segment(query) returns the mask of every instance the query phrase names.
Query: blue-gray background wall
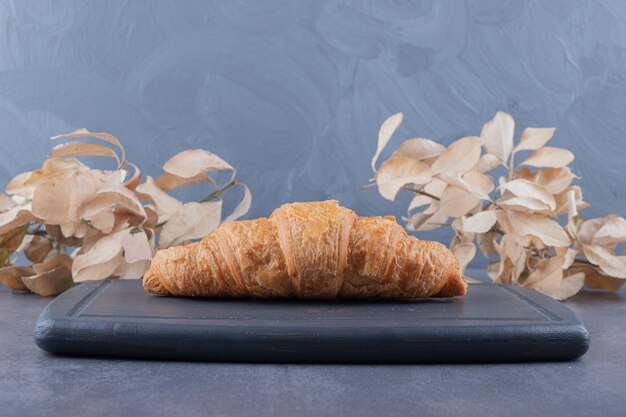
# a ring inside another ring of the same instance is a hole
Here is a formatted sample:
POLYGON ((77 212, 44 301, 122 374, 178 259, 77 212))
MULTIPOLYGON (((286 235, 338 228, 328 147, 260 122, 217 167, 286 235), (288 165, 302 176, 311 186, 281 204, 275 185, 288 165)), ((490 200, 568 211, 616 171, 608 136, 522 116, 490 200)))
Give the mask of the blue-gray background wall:
MULTIPOLYGON (((406 119, 389 149, 411 136, 429 137, 447 143, 459 137, 480 132, 482 124, 498 110, 509 111, 516 119, 519 131, 525 126, 558 126, 553 145, 571 148, 577 157, 573 167, 593 208, 586 211, 589 217, 615 212, 626 215, 626 160, 626 1, 539 0, 531 1, 249 1, 4 1, 0 2, 0 179, 3 184, 16 173, 38 167, 51 145, 46 138, 81 127, 114 133, 125 142, 129 158, 151 175, 158 175, 163 161, 183 149, 201 147, 215 152, 239 168, 239 178, 250 186, 255 200, 248 218, 266 215, 281 202, 335 198, 364 215, 403 214, 409 195, 394 204, 383 200, 374 189, 361 190, 371 175, 370 166, 379 125, 390 114, 403 110, 406 119)), ((194 190, 190 198, 201 198, 204 190, 194 190)))

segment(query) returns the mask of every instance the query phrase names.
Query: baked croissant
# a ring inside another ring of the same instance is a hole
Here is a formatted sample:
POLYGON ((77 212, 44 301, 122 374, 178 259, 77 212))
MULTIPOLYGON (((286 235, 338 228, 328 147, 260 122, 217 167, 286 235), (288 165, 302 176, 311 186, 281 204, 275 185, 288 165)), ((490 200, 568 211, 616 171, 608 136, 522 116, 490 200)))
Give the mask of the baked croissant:
POLYGON ((335 200, 331 201, 287 204, 275 210, 269 218, 225 223, 197 243, 158 251, 144 277, 143 284, 145 290, 156 294, 181 296, 232 297, 252 297, 343 298, 448 297, 465 295, 467 286, 462 278, 456 258, 446 247, 437 242, 423 241, 408 235, 393 217, 357 217, 354 211, 340 206, 335 200))

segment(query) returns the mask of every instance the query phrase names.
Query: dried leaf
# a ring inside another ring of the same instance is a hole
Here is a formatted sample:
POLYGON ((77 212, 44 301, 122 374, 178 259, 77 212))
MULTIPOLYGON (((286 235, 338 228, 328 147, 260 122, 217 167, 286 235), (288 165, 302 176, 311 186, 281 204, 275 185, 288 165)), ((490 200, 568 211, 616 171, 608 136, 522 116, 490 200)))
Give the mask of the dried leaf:
POLYGON ((493 182, 491 177, 475 171, 471 171, 459 177, 458 174, 452 175, 438 174, 438 178, 447 183, 461 189, 466 191, 474 196, 487 201, 491 201, 489 194, 494 188, 493 182))
POLYGON ((501 258, 500 261, 495 263, 488 268, 488 276, 492 279, 494 283, 501 284, 517 284, 517 280, 513 277, 513 264, 511 260, 507 258, 501 258))
POLYGON ((560 168, 548 168, 537 171, 534 181, 540 184, 551 194, 558 194, 564 191, 571 183, 574 178, 579 178, 574 175, 569 167, 562 167, 560 168))
MULTIPOLYGON (((423 191, 440 199, 448 183, 434 178, 422 188, 423 191)), ((409 205, 408 210, 409 212, 416 208, 425 205, 430 204, 432 205, 435 201, 434 199, 425 195, 417 194, 413 199, 409 205)))
POLYGON ((574 295, 579 292, 582 288, 585 281, 585 274, 581 273, 564 277, 559 287, 555 289, 548 289, 541 291, 545 294, 549 296, 558 300, 564 300, 574 295))
POLYGON ((490 171, 498 166, 502 163, 498 157, 492 154, 482 154, 477 164, 474 166, 473 170, 478 172, 483 173, 490 171))
POLYGON ((467 267, 472 260, 475 256, 476 252, 476 248, 473 243, 467 242, 469 243, 462 243, 452 246, 451 250, 457 259, 459 263, 459 267, 462 273, 464 273, 467 267))
POLYGON ((575 249, 563 247, 559 247, 561 248, 556 248, 556 252, 558 256, 563 256, 564 260, 564 262, 562 266, 563 269, 568 269, 574 262, 579 251, 575 249))
POLYGON ((560 287, 563 277, 563 271, 562 267, 564 262, 564 258, 560 256, 555 256, 550 258, 542 259, 539 261, 534 270, 523 282, 523 286, 536 289, 541 291, 551 289, 555 289, 560 287))
POLYGON ((566 226, 566 230, 571 239, 573 240, 577 250, 579 245, 578 240, 579 242, 576 225, 579 221, 578 211, 576 205, 574 191, 572 190, 567 193, 568 219, 566 226))
POLYGON ((164 221, 168 219, 170 215, 179 209, 183 203, 163 191, 155 182, 152 177, 148 176, 147 175, 146 182, 139 185, 136 189, 138 193, 148 195, 154 203, 156 212, 159 216, 159 221, 164 221))
POLYGON ((465 215, 481 203, 481 199, 464 190, 454 186, 448 185, 443 194, 440 203, 442 212, 451 217, 459 217, 465 215))
POLYGON ((16 206, 16 203, 9 197, 1 193, 0 194, 0 212, 4 212, 7 211, 16 206))
POLYGON ((75 236, 69 237, 65 237, 61 231, 60 226, 56 225, 52 225, 46 224, 45 228, 48 235, 57 242, 65 246, 75 247, 79 247, 83 244, 82 239, 74 237, 75 236))
POLYGON ((483 140, 479 137, 466 137, 456 141, 447 148, 431 166, 433 174, 437 174, 442 173, 448 175, 455 173, 464 173, 469 171, 476 165, 479 160, 481 152, 481 147, 483 140))
POLYGON ((561 193, 571 184, 572 180, 579 177, 573 174, 569 167, 538 169, 534 171, 526 167, 522 167, 515 170, 514 175, 515 178, 525 179, 542 185, 546 190, 552 194, 557 194, 561 193))
POLYGON ((490 279, 495 283, 497 283, 504 282, 500 279, 501 275, 501 270, 502 272, 504 262, 500 261, 496 261, 498 262, 493 262, 488 265, 487 270, 487 274, 490 279))
POLYGON ((58 267, 46 272, 39 274, 22 278, 23 283, 30 291, 43 296, 52 296, 57 295, 65 291, 74 285, 70 270, 64 266, 58 266, 58 267))
POLYGON ((24 186, 31 186, 35 187, 44 182, 54 179, 64 179, 69 178, 80 172, 88 172, 89 168, 78 160, 73 158, 68 158, 64 159, 60 158, 50 158, 43 163, 42 168, 34 171, 31 174, 24 183, 24 186))
MULTIPOLYGON (((423 215, 424 214, 433 214, 440 210, 440 205, 439 201, 426 196, 423 197, 430 201, 427 202, 428 205, 429 206, 422 210, 423 215)), ((408 210, 410 215, 411 211, 417 207, 411 207, 410 205, 408 210)))
POLYGON ((520 277, 524 271, 529 254, 525 247, 520 242, 517 238, 518 236, 514 233, 508 233, 502 237, 499 245, 496 245, 496 249, 500 256, 502 262, 501 269, 499 272, 499 282, 506 283, 518 284, 520 277))
POLYGON ((45 273, 62 266, 70 270, 73 262, 71 257, 65 253, 61 253, 46 261, 38 263, 34 263, 32 266, 35 274, 41 274, 45 273))
POLYGON ((148 269, 150 265, 150 261, 145 260, 132 263, 125 262, 123 257, 120 262, 117 266, 115 270, 111 274, 111 276, 117 277, 120 279, 138 279, 142 278, 145 273, 148 269))
POLYGON ((408 207, 407 211, 410 212, 415 209, 422 206, 431 204, 434 200, 431 197, 419 194, 416 194, 414 198, 411 201, 408 207))
POLYGON ((482 253, 486 256, 492 254, 496 254, 497 252, 495 244, 498 234, 495 232, 489 232, 485 233, 481 233, 476 235, 477 244, 482 253))
POLYGON ((611 214, 603 218, 604 224, 594 233, 590 243, 594 245, 605 246, 611 246, 626 241, 626 220, 618 215, 616 214, 611 214))
POLYGON ((514 210, 529 211, 533 211, 550 210, 550 208, 542 201, 538 199, 527 197, 513 197, 505 200, 501 200, 497 203, 507 209, 514 210))
POLYGON ((154 181, 155 185, 159 187, 162 191, 167 191, 179 188, 185 186, 198 183, 208 182, 215 185, 215 182, 207 174, 203 172, 192 177, 188 178, 183 178, 166 172, 160 176, 154 181))
POLYGON ((124 257, 127 263, 131 264, 140 261, 150 261, 153 256, 153 249, 145 232, 141 231, 133 232, 132 232, 124 236, 121 241, 121 245, 124 250, 124 257))
POLYGON ((376 175, 376 180, 379 192, 386 199, 393 201, 401 188, 409 184, 425 184, 430 181, 432 174, 430 168, 425 163, 407 158, 395 158, 384 161, 376 175))
POLYGON ((26 204, 22 206, 16 206, 7 211, 0 213, 0 233, 6 233, 19 227, 35 219, 31 211, 31 204, 26 204))
POLYGON ((509 191, 518 197, 529 199, 535 199, 541 201, 545 206, 551 210, 555 210, 556 206, 554 197, 542 186, 533 182, 523 179, 516 179, 505 183, 502 188, 509 191))
POLYGON ((222 170, 233 170, 234 177, 234 168, 229 164, 218 156, 208 151, 201 149, 194 150, 188 150, 178 153, 167 161, 164 165, 163 170, 169 173, 184 178, 192 178, 203 173, 222 170))
POLYGON ((81 228, 81 220, 79 216, 79 207, 93 197, 98 190, 112 186, 119 186, 122 179, 119 172, 113 171, 90 170, 86 172, 74 172, 70 178, 55 178, 39 185, 33 197, 33 214, 48 224, 59 224, 65 236, 78 235, 77 231, 81 228))
POLYGON ((451 224, 451 229, 455 232, 455 236, 450 244, 452 245, 460 243, 464 243, 473 242, 475 234, 471 232, 467 232, 463 230, 463 217, 458 217, 453 220, 451 224))
POLYGON ((34 275, 34 271, 31 267, 15 266, 6 266, 1 268, 0 269, 0 283, 6 287, 14 291, 26 291, 29 289, 24 284, 22 278, 26 276, 34 275))
POLYGON ((185 204, 175 212, 172 215, 164 226, 161 232, 159 244, 159 248, 164 248, 174 245, 180 244, 188 240, 200 238, 208 234, 218 227, 220 223, 222 202, 218 201, 201 203, 193 202, 185 204))
POLYGON ((0 234, 0 248, 10 253, 17 251, 19 251, 25 238, 28 226, 27 225, 24 225, 8 231, 4 233, 0 234))
MULTIPOLYGON (((497 223, 505 233, 502 238, 502 242, 506 241, 514 241, 522 246, 528 247, 530 244, 533 238, 532 236, 527 236, 523 237, 517 234, 517 232, 514 228, 509 219, 508 214, 512 210, 495 210, 497 219, 497 223)), ((495 245, 499 252, 501 256, 500 250, 498 245, 495 245)))
POLYGON ((144 227, 148 229, 154 229, 156 226, 158 222, 158 215, 156 211, 149 207, 144 207, 145 213, 146 211, 147 218, 144 223, 144 227))
POLYGON ((484 146, 487 151, 499 158, 505 166, 508 166, 508 159, 511 153, 513 146, 513 138, 515 126, 515 122, 511 115, 498 111, 493 119, 485 123, 480 135, 484 140, 484 146))
POLYGON ((92 280, 98 280, 112 277, 114 272, 123 261, 123 256, 120 252, 111 259, 103 262, 86 266, 76 273, 72 273, 74 282, 82 282, 92 280))
POLYGON ((226 217, 223 221, 223 223, 237 220, 248 212, 251 206, 252 198, 251 194, 248 188, 244 183, 238 183, 234 184, 243 187, 244 191, 244 195, 241 202, 238 205, 229 216, 226 217))
MULTIPOLYGON (((591 244, 593 237, 606 221, 606 218, 595 218, 597 219, 581 220, 578 224, 576 229, 575 234, 582 243, 587 244, 591 244)), ((574 221, 578 219, 577 213, 575 213, 574 221)))
POLYGON ((72 267, 72 274, 75 282, 80 282, 88 280, 95 280, 107 278, 116 268, 119 263, 122 256, 122 239, 131 232, 127 229, 112 234, 103 236, 87 251, 80 250, 74 261, 72 267))
POLYGON ((33 263, 38 263, 43 262, 46 257, 52 249, 52 242, 49 238, 41 236, 33 236, 29 244, 24 251, 25 256, 33 263))
POLYGON ((32 209, 34 215, 42 219, 46 222, 52 224, 62 224, 71 221, 70 197, 73 189, 73 183, 67 180, 59 178, 55 178, 38 186, 35 191, 33 198, 32 209))
POLYGON ((557 168, 564 167, 571 163, 574 159, 573 153, 566 149, 550 147, 544 147, 532 153, 522 164, 523 165, 538 167, 548 167, 557 168))
POLYGON ((525 129, 522 133, 519 144, 515 148, 512 152, 517 152, 523 150, 536 150, 542 148, 553 136, 557 128, 534 128, 530 127, 525 129))
POLYGON ((405 141, 392 153, 391 158, 401 158, 399 157, 414 159, 420 161, 440 156, 446 148, 442 145, 435 142, 429 139, 419 138, 414 138, 405 141))
MULTIPOLYGON (((88 252, 95 244, 99 240, 103 237, 122 230, 129 227, 117 229, 116 228, 115 232, 109 233, 107 234, 103 233, 97 229, 91 228, 84 238, 82 239, 80 247, 74 252, 73 256, 77 256, 79 254, 88 252)), ((116 223, 120 220, 116 219, 116 223)))
POLYGON ((489 199, 488 194, 494 188, 490 178, 477 172, 472 171, 459 178, 444 176, 440 177, 446 181, 454 184, 447 187, 441 197, 441 210, 449 216, 456 217, 463 216, 480 204, 482 199, 489 199))
POLYGON ((393 134, 397 129, 403 120, 403 113, 396 113, 385 120, 381 126, 379 130, 378 136, 377 149, 375 154, 371 162, 371 165, 373 172, 376 172, 375 164, 381 153, 391 138, 393 134))
POLYGON ((477 233, 485 233, 491 229, 496 222, 496 214, 494 210, 486 210, 473 215, 467 218, 462 217, 462 230, 466 232, 477 233))
POLYGON ((534 236, 541 240, 545 245, 552 246, 569 246, 570 241, 563 229, 557 222, 541 215, 508 210, 506 214, 512 227, 519 236, 534 236))
POLYGON ((87 205, 82 211, 81 218, 90 224, 90 226, 100 230, 103 234, 108 234, 112 232, 115 226, 116 218, 114 211, 112 210, 110 206, 105 206, 87 205))
POLYGON ((434 201, 421 213, 428 214, 433 214, 433 215, 440 211, 441 206, 439 201, 434 201))
POLYGON ((438 210, 438 212, 429 214, 417 213, 413 214, 409 219, 403 218, 407 223, 407 230, 412 231, 430 231, 438 228, 445 224, 449 217, 444 213, 438 210))
POLYGON ((570 207, 568 200, 568 192, 573 191, 574 196, 575 206, 578 211, 589 207, 589 204, 582 200, 582 192, 579 186, 571 186, 559 194, 555 195, 556 209, 552 212, 540 213, 543 214, 553 216, 559 216, 567 213, 570 207))
POLYGON ((123 207, 145 219, 147 216, 143 207, 136 195, 130 190, 123 186, 115 186, 113 187, 104 187, 98 190, 93 197, 85 202, 78 210, 80 214, 85 214, 101 212, 103 210, 109 210, 117 206, 123 207))
POLYGON ((141 172, 137 165, 133 163, 126 161, 126 164, 132 166, 133 168, 133 173, 132 177, 127 180, 122 185, 130 190, 135 190, 137 186, 141 180, 141 172))
POLYGON ((121 207, 114 208, 115 219, 115 223, 113 227, 113 232, 115 232, 134 227, 145 226, 145 220, 134 213, 129 211, 125 208, 121 207))
POLYGON ((49 155, 51 157, 61 157, 84 156, 102 156, 111 157, 116 159, 118 166, 120 162, 117 154, 114 150, 107 146, 99 143, 91 142, 72 141, 70 142, 58 145, 53 148, 49 155))
POLYGON ((8 194, 20 196, 31 200, 34 190, 35 186, 28 186, 24 184, 31 176, 33 172, 24 172, 14 177, 7 185, 5 190, 8 194))
POLYGON ((89 132, 86 128, 81 128, 69 134, 58 135, 50 138, 53 140, 68 138, 83 138, 88 137, 100 139, 112 144, 116 146, 121 152, 121 157, 117 160, 126 161, 125 151, 122 145, 118 139, 112 135, 105 133, 97 133, 89 132))
POLYGON ((577 265, 569 269, 573 273, 584 273, 585 278, 584 281, 584 285, 590 288, 613 292, 617 292, 626 282, 626 280, 612 277, 605 275, 595 267, 587 265, 577 265))
POLYGON ((64 235, 77 237, 82 238, 86 235, 91 228, 86 222, 76 222, 71 222, 60 225, 61 231, 64 235))
POLYGON ((597 265, 603 273, 612 277, 626 279, 626 256, 617 256, 607 249, 603 247, 595 245, 582 245, 583 252, 588 261, 595 265, 597 265))

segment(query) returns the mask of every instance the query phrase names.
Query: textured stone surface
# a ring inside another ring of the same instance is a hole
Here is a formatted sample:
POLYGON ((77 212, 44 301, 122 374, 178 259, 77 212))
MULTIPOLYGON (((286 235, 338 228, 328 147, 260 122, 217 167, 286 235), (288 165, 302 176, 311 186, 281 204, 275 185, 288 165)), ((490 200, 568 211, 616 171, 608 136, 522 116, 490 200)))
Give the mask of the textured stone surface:
MULTIPOLYGON (((479 133, 483 123, 500 109, 515 115, 519 131, 526 126, 558 126, 553 145, 571 148, 579 158, 572 165, 593 207, 587 214, 594 217, 616 211, 625 216, 626 195, 620 179, 626 128, 626 2, 619 0, 579 1, 533 1, 511 0, 373 2, 303 1, 111 1, 102 2, 0 1, 0 149, 0 183, 4 183, 15 174, 38 166, 49 149, 48 137, 81 127, 114 133, 126 142, 129 158, 155 176, 166 158, 183 149, 201 147, 215 151, 240 169, 240 178, 249 184, 255 198, 249 218, 268 214, 279 204, 290 201, 336 198, 362 215, 403 214, 406 204, 393 204, 382 199, 374 189, 360 190, 371 175, 370 165, 378 127, 388 115, 403 110, 407 119, 388 149, 411 136, 431 137, 447 144, 458 137, 479 133)), ((198 199, 207 193, 196 188, 185 196, 198 199)), ((434 236, 446 241, 449 237, 437 232, 434 236)))
POLYGON ((483 365, 398 365, 394 366, 340 365, 297 365, 196 363, 56 357, 39 350, 34 343, 31 333, 38 314, 49 300, 33 295, 13 294, 2 288, 0 297, 0 416, 133 415, 168 416, 329 416, 391 416, 424 415, 447 416, 521 415, 622 416, 626 405, 625 370, 626 356, 623 318, 626 314, 626 294, 581 294, 566 303, 579 314, 591 332, 591 347, 585 356, 575 362, 483 365))

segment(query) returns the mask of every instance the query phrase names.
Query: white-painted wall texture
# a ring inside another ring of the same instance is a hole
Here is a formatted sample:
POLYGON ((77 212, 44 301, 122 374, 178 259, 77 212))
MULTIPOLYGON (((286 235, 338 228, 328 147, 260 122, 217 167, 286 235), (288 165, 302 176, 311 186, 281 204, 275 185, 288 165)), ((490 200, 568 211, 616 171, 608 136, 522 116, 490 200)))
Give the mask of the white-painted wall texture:
MULTIPOLYGON (((116 1, 1 1, 0 9, 0 179, 4 185, 14 174, 39 166, 51 145, 46 138, 81 127, 111 132, 125 141, 129 158, 154 176, 168 157, 186 148, 209 148, 237 166, 240 179, 250 185, 254 198, 249 218, 268 214, 283 202, 335 198, 363 215, 403 214, 409 196, 400 196, 400 203, 387 202, 373 189, 361 189, 371 175, 370 166, 379 125, 390 114, 403 110, 406 120, 388 149, 411 136, 430 137, 446 144, 459 137, 477 133, 498 109, 512 113, 520 130, 526 126, 558 126, 553 145, 571 148, 578 158, 572 165, 593 208, 586 211, 590 217, 616 212, 626 216, 626 191, 623 182, 626 166, 626 2, 619 0, 367 1, 116 1)), ((430 235, 445 241, 449 236, 440 232, 430 235)), ((188 198, 201 197, 202 190, 194 190, 188 198)))

